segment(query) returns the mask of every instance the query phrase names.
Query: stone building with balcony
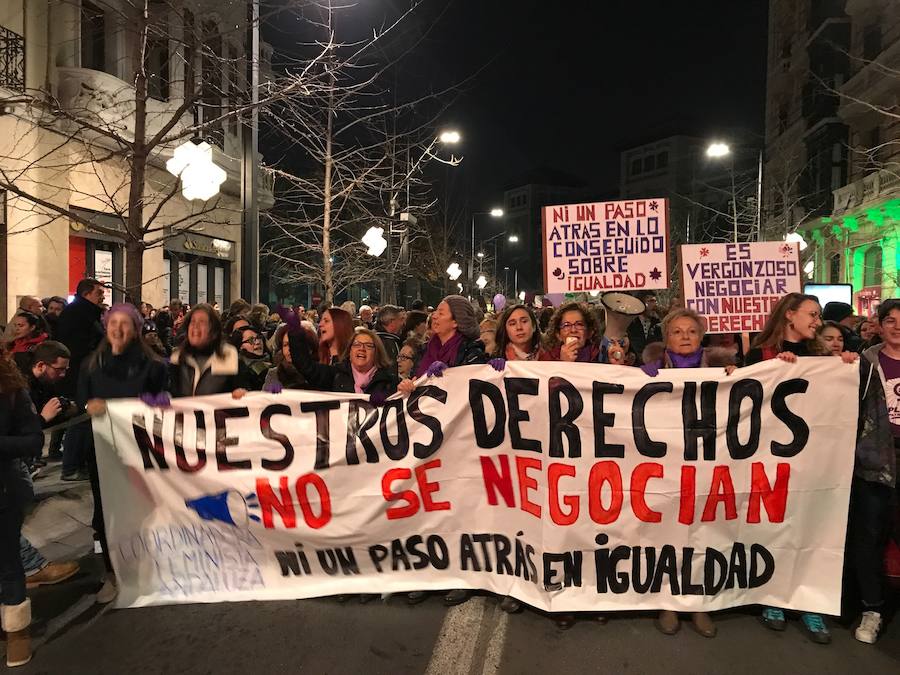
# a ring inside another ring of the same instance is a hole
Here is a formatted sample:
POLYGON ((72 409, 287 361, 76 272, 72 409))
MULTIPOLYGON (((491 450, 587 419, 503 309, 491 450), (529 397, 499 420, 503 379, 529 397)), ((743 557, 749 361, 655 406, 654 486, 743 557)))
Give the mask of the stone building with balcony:
POLYGON ((808 253, 815 264, 812 278, 819 283, 852 283, 855 308, 858 314, 872 314, 882 299, 900 296, 900 134, 896 112, 900 97, 900 11, 900 4, 891 0, 850 0, 842 3, 848 22, 849 45, 845 55, 849 66, 847 78, 839 84, 837 115, 847 131, 843 182, 833 187, 826 213, 805 222, 800 229, 811 246, 808 253))
MULTIPOLYGON (((147 75, 146 115, 137 111, 134 74, 141 55, 134 45, 133 4, 118 0, 31 0, 27 3, 4 3, 0 11, 0 179, 20 189, 0 192, 0 315, 5 321, 23 295, 71 295, 80 277, 93 276, 111 284, 113 300, 122 300, 127 260, 125 238, 131 175, 116 138, 134 139, 136 123, 145 126, 147 139, 164 130, 169 136, 185 132, 177 141, 160 144, 149 156, 141 199, 144 222, 152 222, 142 257, 142 299, 158 307, 177 297, 191 304, 206 301, 224 306, 239 295, 241 274, 241 127, 235 115, 216 122, 235 106, 239 93, 246 91, 245 30, 246 3, 203 0, 159 0, 149 4, 159 23, 150 34, 144 55, 147 75), (199 135, 213 146, 213 161, 227 173, 217 196, 205 202, 183 198, 177 179, 165 169, 177 145, 199 135), (188 91, 201 92, 197 101, 185 104, 188 91)), ((272 207, 272 183, 262 179, 257 191, 260 209, 272 207)), ((262 46, 262 62, 272 53, 268 45, 262 46)))

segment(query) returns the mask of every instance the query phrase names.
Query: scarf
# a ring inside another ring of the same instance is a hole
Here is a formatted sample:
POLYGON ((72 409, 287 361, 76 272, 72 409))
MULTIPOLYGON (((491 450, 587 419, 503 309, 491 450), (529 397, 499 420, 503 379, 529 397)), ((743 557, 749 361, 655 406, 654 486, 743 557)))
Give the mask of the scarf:
POLYGON ((535 359, 535 352, 527 353, 520 350, 511 342, 507 344, 505 352, 505 357, 507 361, 530 361, 535 359))
POLYGON ((351 366, 351 371, 354 381, 354 391, 357 393, 364 393, 365 388, 369 385, 377 369, 374 365, 370 370, 365 372, 359 371, 355 368, 351 366))
POLYGON ((36 335, 18 338, 11 342, 9 353, 13 354, 22 353, 27 353, 33 351, 35 347, 48 339, 48 335, 42 332, 36 335))
MULTIPOLYGON (((600 352, 600 348, 598 344, 589 342, 582 347, 577 353, 575 362, 597 362, 600 352)), ((546 361, 561 361, 560 352, 561 354, 561 345, 558 345, 548 350, 540 352, 537 360, 546 361)))
POLYGON ((462 334, 457 331, 447 342, 442 344, 439 337, 435 335, 430 339, 423 355, 416 369, 415 378, 424 375, 430 365, 436 361, 440 361, 450 366, 455 365, 459 350, 463 340, 462 334))
POLYGON ((667 360, 671 363, 673 368, 694 368, 701 367, 704 351, 702 347, 696 351, 687 355, 679 355, 667 349, 666 354, 667 360))

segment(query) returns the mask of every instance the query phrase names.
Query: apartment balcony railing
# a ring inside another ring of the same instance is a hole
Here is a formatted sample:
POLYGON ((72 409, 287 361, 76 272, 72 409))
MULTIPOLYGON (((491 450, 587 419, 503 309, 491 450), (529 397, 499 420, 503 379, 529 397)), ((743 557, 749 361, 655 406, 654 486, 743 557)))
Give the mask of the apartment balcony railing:
POLYGON ((22 93, 25 89, 25 44, 24 37, 0 25, 0 87, 22 93))
POLYGON ((834 199, 833 215, 838 216, 869 205, 880 199, 900 195, 900 178, 895 171, 880 170, 833 191, 834 199))

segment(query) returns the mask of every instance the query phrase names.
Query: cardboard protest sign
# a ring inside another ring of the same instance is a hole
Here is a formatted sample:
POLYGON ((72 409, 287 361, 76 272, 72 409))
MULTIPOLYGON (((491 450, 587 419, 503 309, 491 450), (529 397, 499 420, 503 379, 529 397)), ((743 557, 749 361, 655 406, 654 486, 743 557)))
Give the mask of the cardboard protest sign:
POLYGON ((544 264, 544 293, 566 293, 619 290, 662 289, 668 286, 668 200, 660 198, 543 207, 542 213, 544 264))
POLYGON ((335 594, 478 587, 551 611, 659 609, 705 611, 756 603, 831 614, 839 613, 844 544, 856 425, 857 368, 830 356, 789 363, 773 360, 727 375, 720 369, 669 369, 652 378, 633 368, 594 364, 510 362, 502 374, 487 366, 453 367, 443 377, 424 380, 414 394, 377 407, 356 396, 294 391, 251 394, 237 402, 227 395, 178 400, 168 410, 152 409, 137 400, 109 401, 108 416, 93 420, 110 552, 120 588, 118 606, 314 597, 335 594))
POLYGON ((681 245, 680 249, 682 284, 685 306, 703 316, 709 333, 757 332, 762 330, 774 306, 781 297, 792 292, 801 292, 799 249, 797 245, 785 242, 743 243, 681 245))

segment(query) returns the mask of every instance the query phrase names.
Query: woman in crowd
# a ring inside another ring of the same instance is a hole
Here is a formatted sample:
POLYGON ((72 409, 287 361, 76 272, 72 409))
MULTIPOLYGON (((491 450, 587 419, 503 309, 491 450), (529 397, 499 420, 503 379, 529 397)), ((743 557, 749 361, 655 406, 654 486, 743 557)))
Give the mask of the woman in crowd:
POLYGON ((571 302, 562 305, 556 310, 550 321, 545 339, 545 346, 538 355, 538 361, 597 362, 601 352, 598 330, 594 314, 580 303, 571 302))
POLYGON ((13 339, 6 344, 5 352, 12 357, 21 371, 25 374, 30 372, 31 362, 30 353, 40 344, 49 339, 46 322, 43 317, 27 311, 21 310, 13 318, 12 322, 13 330, 13 339))
POLYGON ((864 318, 859 324, 856 329, 860 339, 862 351, 878 342, 878 334, 879 326, 877 320, 873 318, 864 318))
POLYGON ((425 334, 427 327, 428 315, 425 311, 411 310, 407 314, 405 323, 402 334, 404 338, 409 337, 416 337, 420 340, 424 339, 425 334))
MULTIPOLYGON (((414 379, 406 379, 400 382, 398 390, 407 396, 415 390, 415 379, 425 375, 441 377, 447 368, 474 364, 485 364, 488 360, 483 344, 479 339, 480 331, 475 312, 470 302, 460 295, 450 295, 443 299, 430 317, 433 334, 425 347, 425 351, 414 371, 414 379)), ((445 604, 449 606, 460 604, 471 596, 471 590, 456 589, 449 592, 444 599, 445 604)), ((427 596, 427 592, 417 591, 407 595, 411 603, 422 602, 427 596)))
POLYGON ((816 332, 817 336, 825 350, 827 354, 840 355, 844 350, 844 346, 843 331, 840 325, 832 321, 824 321, 818 328, 816 332))
MULTIPOLYGON (((268 371, 263 387, 263 391, 276 392, 285 389, 311 389, 310 385, 293 364, 290 351, 290 337, 288 333, 289 328, 288 324, 282 324, 276 331, 274 338, 275 343, 280 346, 273 359, 274 367, 268 371)), ((305 337, 309 344, 310 353, 317 353, 318 347, 318 341, 314 331, 308 322, 300 322, 305 324, 303 328, 305 337)))
MULTIPOLYGON (((721 364, 712 363, 715 352, 701 347, 705 330, 702 320, 698 314, 689 309, 676 309, 665 316, 661 325, 665 348, 661 357, 657 360, 645 363, 641 368, 647 375, 656 376, 661 369, 708 367, 721 364)), ((717 629, 707 612, 693 612, 692 617, 692 625, 699 634, 708 638, 716 637, 717 629)), ((674 635, 680 630, 680 623, 676 611, 664 610, 659 613, 656 625, 661 632, 667 635, 674 635)), ((726 371, 729 375, 734 369, 734 365, 726 366, 726 371)))
POLYGON ((240 359, 248 369, 250 377, 251 389, 258 392, 262 389, 269 371, 272 367, 271 358, 267 352, 264 337, 256 328, 249 326, 233 333, 230 341, 233 346, 238 349, 240 359))
POLYGON ((422 341, 417 337, 409 337, 404 342, 398 354, 397 360, 398 374, 401 380, 410 377, 414 371, 414 367, 421 355, 422 349, 422 341))
MULTIPOLYGON (((114 304, 104 316, 105 335, 99 346, 82 367, 78 383, 78 402, 92 417, 106 413, 106 400, 146 396, 156 397, 167 390, 167 367, 140 337, 144 320, 135 306, 128 304, 114 304)), ((118 593, 108 549, 96 459, 92 436, 87 461, 94 505, 93 526, 95 537, 101 544, 106 573, 103 586, 97 594, 97 602, 110 603, 118 593)))
POLYGON ((239 357, 237 349, 223 339, 222 325, 218 315, 209 304, 202 303, 192 308, 184 318, 185 336, 182 345, 171 354, 171 392, 174 397, 197 396, 228 392, 236 399, 242 398, 248 389, 252 387, 252 375, 239 357))
POLYGON ((6 634, 6 651, 7 665, 11 667, 22 665, 32 659, 29 629, 31 618, 30 600, 26 596, 26 579, 19 546, 25 506, 33 499, 27 472, 22 462, 24 458, 34 457, 41 450, 44 439, 40 420, 29 396, 25 379, 11 360, 0 357, 0 603, 0 623, 6 634))
POLYGON ((508 306, 500 315, 496 334, 496 349, 490 352, 492 356, 502 358, 508 361, 531 361, 537 359, 540 346, 540 333, 536 317, 532 309, 524 305, 517 305, 508 306))
POLYGON ((319 332, 318 361, 322 364, 331 365, 338 363, 344 354, 353 336, 354 329, 352 316, 347 312, 339 308, 332 307, 324 311, 318 324, 319 332))
MULTIPOLYGON (((815 296, 798 293, 789 293, 778 301, 761 333, 757 336, 745 358, 745 365, 749 366, 758 362, 775 358, 788 362, 795 362, 798 357, 827 355, 826 348, 816 338, 816 332, 821 324, 821 308, 815 296)), ((831 640, 831 635, 822 616, 815 613, 801 613, 801 622, 814 642, 827 645, 831 640)), ((786 620, 782 608, 765 607, 761 618, 764 625, 772 630, 783 631, 786 627, 786 620)), ((852 361, 853 357, 845 352, 841 356, 846 360, 852 361)))
POLYGON ((366 328, 358 328, 340 361, 334 365, 318 363, 309 347, 309 342, 301 336, 291 335, 289 339, 292 362, 305 379, 315 388, 325 391, 365 394, 370 395, 376 404, 383 403, 387 397, 396 392, 398 379, 393 369, 382 342, 374 331, 366 328))

